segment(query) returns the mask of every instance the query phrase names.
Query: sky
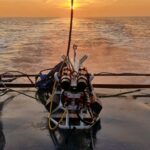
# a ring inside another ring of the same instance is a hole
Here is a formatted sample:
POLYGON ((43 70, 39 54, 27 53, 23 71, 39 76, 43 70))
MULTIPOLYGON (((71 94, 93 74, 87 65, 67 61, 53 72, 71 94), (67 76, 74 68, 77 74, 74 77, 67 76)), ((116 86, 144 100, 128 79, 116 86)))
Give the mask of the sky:
MULTIPOLYGON (((75 12, 75 16, 78 17, 91 17, 122 16, 150 16, 150 0, 74 0, 75 2, 75 8, 74 6, 75 12)), ((0 17, 68 17, 69 13, 70 4, 70 0, 0 0, 0 17)))

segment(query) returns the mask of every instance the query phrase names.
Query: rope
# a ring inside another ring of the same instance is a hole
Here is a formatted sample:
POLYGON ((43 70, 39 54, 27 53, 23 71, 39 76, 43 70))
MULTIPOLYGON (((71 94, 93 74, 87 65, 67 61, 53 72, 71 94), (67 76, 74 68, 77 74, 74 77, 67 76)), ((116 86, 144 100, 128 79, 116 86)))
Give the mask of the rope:
POLYGON ((33 99, 38 100, 38 99, 30 95, 24 93, 20 91, 15 90, 7 87, 5 83, 2 81, 0 81, 1 85, 2 84, 4 88, 3 90, 5 91, 0 91, 4 93, 0 94, 0 96, 2 96, 8 93, 9 92, 15 92, 25 96, 33 99))
MULTIPOLYGON (((71 10, 70 23, 69 38, 68 42, 68 46, 66 56, 64 60, 64 62, 61 67, 59 71, 59 75, 61 71, 63 66, 66 62, 67 65, 68 63, 69 65, 73 70, 73 67, 69 58, 70 49, 71 45, 72 35, 73 19, 74 12, 73 9, 74 4, 74 0, 71 0, 71 10)), ((55 80, 53 87, 52 94, 50 98, 50 110, 48 118, 49 122, 49 129, 51 130, 55 130, 63 120, 63 119, 67 112, 67 109, 65 110, 62 116, 58 122, 58 125, 57 125, 53 127, 51 125, 51 120, 52 110, 53 102, 54 94, 56 90, 56 82, 55 80)))
POLYGON ((95 94, 100 98, 107 98, 116 97, 120 97, 125 95, 134 93, 139 92, 141 92, 141 89, 136 89, 138 90, 124 92, 120 93, 122 92, 115 94, 109 95, 105 94, 101 95, 102 94, 95 94))
POLYGON ((24 76, 24 77, 28 77, 27 78, 30 82, 31 84, 35 84, 34 83, 28 74, 18 71, 9 71, 7 72, 6 72, 2 74, 0 74, 0 82, 1 80, 3 77, 3 76, 10 75, 11 75, 11 78, 13 78, 12 81, 10 80, 12 79, 5 80, 9 82, 15 81, 13 80, 16 80, 18 78, 22 77, 21 76, 15 77, 17 76, 10 73, 18 73, 24 76), (14 76, 14 78, 12 77, 14 76))
MULTIPOLYGON (((50 97, 50 106, 48 118, 48 124, 49 128, 51 131, 57 129, 57 128, 61 122, 62 122, 64 117, 67 112, 67 109, 65 110, 57 125, 56 125, 53 127, 52 128, 51 121, 52 110, 53 104, 53 100, 56 89, 56 84, 57 84, 55 80, 53 87, 52 93, 50 97)), ((66 62, 66 58, 64 61, 64 62, 61 67, 59 71, 59 75, 61 71, 63 66, 66 62)))

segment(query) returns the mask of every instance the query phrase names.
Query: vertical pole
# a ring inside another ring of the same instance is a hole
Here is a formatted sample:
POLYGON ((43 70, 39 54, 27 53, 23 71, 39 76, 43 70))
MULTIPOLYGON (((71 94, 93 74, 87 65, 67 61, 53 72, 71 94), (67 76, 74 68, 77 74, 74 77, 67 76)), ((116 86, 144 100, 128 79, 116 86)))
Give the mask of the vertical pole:
POLYGON ((67 55, 65 56, 69 57, 70 48, 71 44, 72 30, 73 22, 73 18, 74 12, 73 8, 74 4, 74 0, 71 0, 71 12, 70 25, 69 38, 68 42, 67 55))

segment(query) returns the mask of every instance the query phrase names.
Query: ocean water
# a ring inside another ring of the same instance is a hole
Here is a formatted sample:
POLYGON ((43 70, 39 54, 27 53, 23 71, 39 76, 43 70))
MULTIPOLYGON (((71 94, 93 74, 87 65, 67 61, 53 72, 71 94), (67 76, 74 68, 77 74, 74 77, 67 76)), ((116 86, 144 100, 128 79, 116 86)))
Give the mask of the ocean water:
MULTIPOLYGON (((150 17, 126 17, 124 18, 105 18, 83 19, 76 19, 74 20, 72 41, 72 45, 77 43, 78 47, 78 53, 80 56, 86 54, 90 55, 86 64, 92 72, 141 72, 143 73, 150 72, 150 45, 150 17)), ((62 55, 66 53, 68 39, 69 21, 68 19, 52 18, 0 18, 0 72, 3 72, 7 70, 17 70, 36 73, 45 68, 50 68, 57 63, 60 59, 62 55)))
MULTIPOLYGON (((72 45, 77 43, 79 57, 85 54, 90 55, 85 65, 86 65, 92 73, 105 72, 123 72, 150 73, 150 17, 126 17, 124 18, 111 18, 77 19, 74 20, 72 41, 72 45)), ((29 73, 38 73, 40 70, 52 67, 60 61, 61 56, 66 53, 68 37, 69 24, 69 20, 65 18, 0 18, 0 74, 6 71, 17 70, 29 73)), ((13 93, 10 93, 0 98, 0 149, 11 150, 46 150, 50 149, 55 150, 54 146, 46 128, 47 113, 43 106, 32 99, 13 93), (18 97, 11 98, 12 95, 18 97)), ((149 108, 149 97, 146 103, 133 100, 132 98, 129 97, 125 98, 102 99, 104 109, 101 114, 102 120, 102 129, 97 136, 97 142, 95 150, 142 150, 149 150, 149 142, 150 134, 149 129, 150 121, 149 117, 150 113, 149 108)), ((98 83, 119 83, 150 83, 149 78, 143 77, 116 78, 111 77, 107 78, 100 78, 98 83)), ((120 92, 120 90, 116 91, 114 89, 113 93, 120 92)), ((143 94, 150 91, 141 91, 143 94)), ((108 94, 112 94, 112 90, 110 93, 107 91, 108 94)), ((100 88, 99 92, 103 93, 100 88)), ((34 96, 34 92, 30 94, 34 96)))

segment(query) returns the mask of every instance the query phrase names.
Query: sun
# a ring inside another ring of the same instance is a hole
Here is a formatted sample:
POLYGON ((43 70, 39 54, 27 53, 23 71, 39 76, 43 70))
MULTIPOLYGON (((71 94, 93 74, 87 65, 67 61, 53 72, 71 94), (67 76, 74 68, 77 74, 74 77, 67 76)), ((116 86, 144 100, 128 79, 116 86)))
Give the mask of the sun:
MULTIPOLYGON (((73 9, 75 9, 80 8, 80 4, 79 3, 75 3, 73 7, 73 9)), ((71 7, 71 6, 70 5, 70 7, 71 7)))
MULTIPOLYGON (((71 1, 69 0, 67 0, 61 4, 61 7, 69 9, 71 8, 71 1)), ((81 7, 80 3, 79 3, 75 0, 74 1, 74 5, 73 9, 76 9, 81 7)))

